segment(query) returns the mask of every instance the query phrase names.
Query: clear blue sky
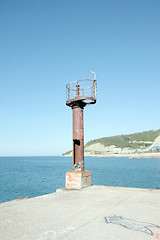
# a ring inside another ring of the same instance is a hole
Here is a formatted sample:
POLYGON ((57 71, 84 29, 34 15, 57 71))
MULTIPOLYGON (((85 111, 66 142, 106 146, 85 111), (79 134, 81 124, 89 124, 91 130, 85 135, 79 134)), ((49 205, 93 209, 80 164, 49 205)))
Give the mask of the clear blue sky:
POLYGON ((91 0, 63 0, 59 1, 53 0, 13 0, 0 0, 0 7, 0 156, 25 155, 59 155, 72 148, 72 110, 65 105, 65 87, 67 83, 79 79, 92 77, 88 70, 96 71, 97 77, 98 98, 96 104, 85 108, 84 117, 85 143, 89 140, 101 137, 123 134, 128 134, 136 132, 160 128, 160 0, 153 0, 91 0))

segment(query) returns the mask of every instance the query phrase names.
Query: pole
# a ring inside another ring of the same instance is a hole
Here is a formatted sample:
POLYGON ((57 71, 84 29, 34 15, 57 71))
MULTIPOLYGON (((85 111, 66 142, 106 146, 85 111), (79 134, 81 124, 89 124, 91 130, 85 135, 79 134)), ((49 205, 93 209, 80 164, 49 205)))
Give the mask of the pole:
POLYGON ((73 165, 73 170, 85 171, 84 170, 84 141, 83 124, 83 107, 80 103, 82 102, 80 102, 76 104, 72 107, 73 115, 73 159, 72 163, 73 165))

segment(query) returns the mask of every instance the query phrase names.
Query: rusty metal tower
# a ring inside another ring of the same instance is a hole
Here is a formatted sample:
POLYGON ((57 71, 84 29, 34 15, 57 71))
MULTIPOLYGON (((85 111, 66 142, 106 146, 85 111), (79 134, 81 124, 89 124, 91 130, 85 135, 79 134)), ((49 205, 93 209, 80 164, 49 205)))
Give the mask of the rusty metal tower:
POLYGON ((90 71, 94 76, 94 80, 88 79, 83 79, 72 82, 66 85, 66 105, 72 108, 73 116, 73 158, 72 156, 73 171, 84 171, 84 140, 83 119, 83 111, 84 107, 96 103, 96 75, 94 72, 90 71))

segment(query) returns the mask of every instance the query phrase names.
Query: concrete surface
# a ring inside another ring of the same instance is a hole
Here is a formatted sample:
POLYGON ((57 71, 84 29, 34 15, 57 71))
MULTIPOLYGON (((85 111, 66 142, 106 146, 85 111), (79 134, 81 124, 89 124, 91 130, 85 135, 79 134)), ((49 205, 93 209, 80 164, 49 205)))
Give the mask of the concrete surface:
POLYGON ((137 240, 160 239, 160 228, 158 227, 160 224, 160 190, 150 190, 112 187, 98 186, 93 186, 80 190, 66 190, 60 189, 55 193, 50 194, 30 199, 20 200, 16 200, 9 202, 0 204, 0 240, 50 240, 54 239, 79 240, 99 240, 103 239, 116 240, 137 240), (123 223, 119 224, 105 221, 105 217, 113 217, 118 216, 124 217, 120 221, 124 221, 124 226, 127 222, 129 228, 122 226, 123 223), (149 234, 146 230, 150 229, 154 235, 149 234))

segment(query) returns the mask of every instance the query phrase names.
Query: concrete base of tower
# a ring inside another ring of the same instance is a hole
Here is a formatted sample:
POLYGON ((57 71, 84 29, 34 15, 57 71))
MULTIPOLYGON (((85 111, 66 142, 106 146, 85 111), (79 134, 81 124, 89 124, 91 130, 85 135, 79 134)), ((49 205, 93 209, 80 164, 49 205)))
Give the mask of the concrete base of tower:
POLYGON ((91 171, 68 171, 70 172, 66 172, 66 189, 80 189, 91 186, 91 171))

